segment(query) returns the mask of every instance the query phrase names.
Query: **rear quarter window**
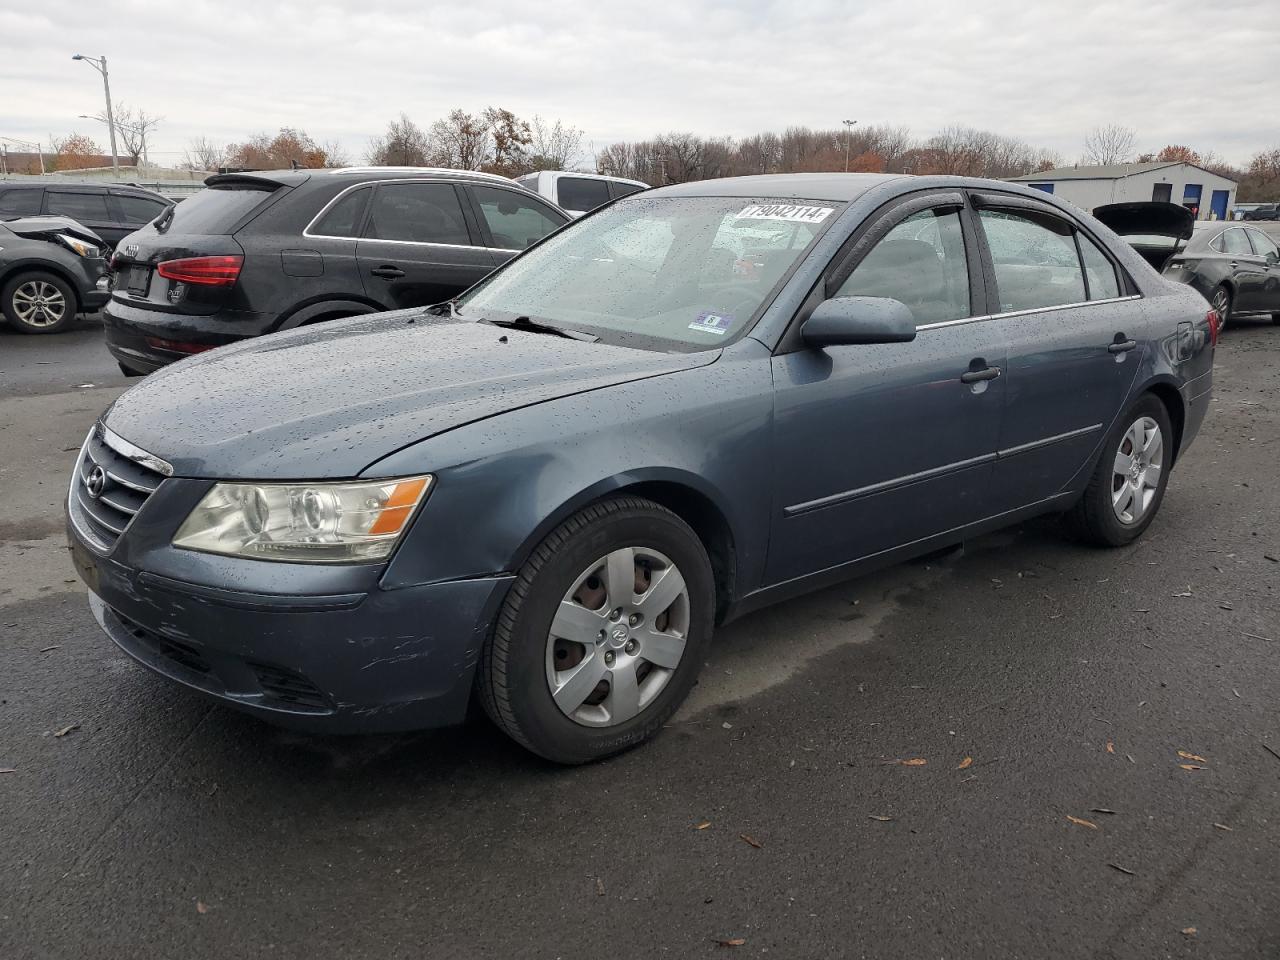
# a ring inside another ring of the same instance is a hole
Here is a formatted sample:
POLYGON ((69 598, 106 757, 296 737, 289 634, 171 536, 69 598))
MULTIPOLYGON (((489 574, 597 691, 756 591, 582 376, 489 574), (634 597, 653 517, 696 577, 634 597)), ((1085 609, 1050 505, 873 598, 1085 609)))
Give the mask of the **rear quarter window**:
POLYGON ((173 234, 227 234, 244 219, 263 206, 277 190, 265 187, 246 187, 238 185, 234 187, 224 186, 211 186, 178 204, 165 232, 173 234))
POLYGON ((42 199, 43 191, 36 189, 11 189, 0 192, 0 219, 9 219, 39 214, 42 199))

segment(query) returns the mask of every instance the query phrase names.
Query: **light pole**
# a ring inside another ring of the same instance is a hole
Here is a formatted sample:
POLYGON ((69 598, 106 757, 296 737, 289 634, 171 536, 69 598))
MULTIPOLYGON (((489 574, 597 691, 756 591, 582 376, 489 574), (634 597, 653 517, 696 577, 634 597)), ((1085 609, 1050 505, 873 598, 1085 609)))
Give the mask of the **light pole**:
MULTIPOLYGON (((115 127, 132 131, 139 135, 141 150, 141 158, 143 167, 149 167, 149 161, 147 147, 147 131, 143 126, 131 124, 121 121, 115 121, 115 127)), ((109 122, 100 116, 84 115, 77 115, 82 119, 89 119, 105 123, 109 122)))
POLYGON ((38 142, 30 142, 21 140, 16 138, 0 137, 0 140, 18 144, 29 147, 34 145, 38 152, 41 175, 45 175, 46 171, 44 162, 42 145, 38 142))
POLYGON ((857 120, 844 119, 842 122, 846 129, 846 139, 845 162, 844 172, 848 172, 849 168, 849 160, 851 137, 851 132, 852 126, 856 124, 857 120))
POLYGON ((114 118, 109 85, 107 62, 105 55, 99 58, 87 57, 76 53, 71 59, 87 62, 99 72, 103 79, 106 104, 106 114, 111 146, 113 171, 115 175, 119 176, 119 169, 114 118))

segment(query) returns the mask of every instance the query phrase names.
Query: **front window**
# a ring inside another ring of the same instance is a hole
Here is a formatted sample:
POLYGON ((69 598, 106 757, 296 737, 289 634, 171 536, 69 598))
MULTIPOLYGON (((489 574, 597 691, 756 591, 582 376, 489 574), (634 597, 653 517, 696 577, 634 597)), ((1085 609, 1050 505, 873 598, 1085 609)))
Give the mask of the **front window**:
POLYGON ((604 341, 652 349, 686 352, 719 347, 748 331, 777 286, 835 218, 836 204, 807 201, 785 202, 722 197, 662 198, 639 196, 618 203, 568 227, 464 295, 457 306, 468 319, 512 319, 519 316, 596 335, 604 341))
POLYGON ((1086 299, 1083 272, 1070 225, 1056 217, 1036 211, 980 210, 980 220, 989 246, 1002 311, 1032 310, 1081 302, 1086 299))

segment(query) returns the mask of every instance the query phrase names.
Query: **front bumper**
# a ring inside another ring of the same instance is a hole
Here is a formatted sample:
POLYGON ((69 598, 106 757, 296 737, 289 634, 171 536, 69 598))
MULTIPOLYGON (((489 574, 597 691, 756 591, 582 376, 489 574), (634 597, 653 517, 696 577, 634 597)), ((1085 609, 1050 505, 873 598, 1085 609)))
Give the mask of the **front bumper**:
POLYGON ((228 705, 274 723, 308 731, 345 734, 411 730, 457 723, 465 716, 480 648, 513 577, 505 575, 343 595, 295 595, 265 594, 201 586, 134 569, 89 550, 69 524, 68 535, 75 566, 90 589, 90 608, 101 627, 122 650, 151 670, 228 705))

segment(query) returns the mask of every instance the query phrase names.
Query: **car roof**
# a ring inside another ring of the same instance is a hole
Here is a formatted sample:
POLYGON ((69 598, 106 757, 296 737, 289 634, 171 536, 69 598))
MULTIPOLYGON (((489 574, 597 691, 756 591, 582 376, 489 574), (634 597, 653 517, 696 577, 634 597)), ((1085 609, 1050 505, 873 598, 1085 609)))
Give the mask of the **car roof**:
POLYGON ((897 174, 841 173, 793 173, 789 174, 761 175, 703 180, 657 187, 645 192, 646 199, 656 196, 679 197, 743 197, 818 200, 848 202, 875 186, 905 176, 897 174))
POLYGON ((519 187, 511 178, 483 172, 432 167, 386 166, 361 166, 338 168, 313 168, 293 170, 256 170, 212 175, 204 181, 206 185, 251 181, 276 183, 283 186, 296 187, 314 178, 318 181, 341 183, 385 179, 403 179, 407 177, 430 179, 457 179, 519 187))
POLYGON ((13 189, 84 189, 141 194, 145 196, 170 202, 159 193, 135 184, 126 184, 104 181, 67 181, 52 178, 38 181, 20 181, 0 180, 0 189, 6 190, 13 189))

